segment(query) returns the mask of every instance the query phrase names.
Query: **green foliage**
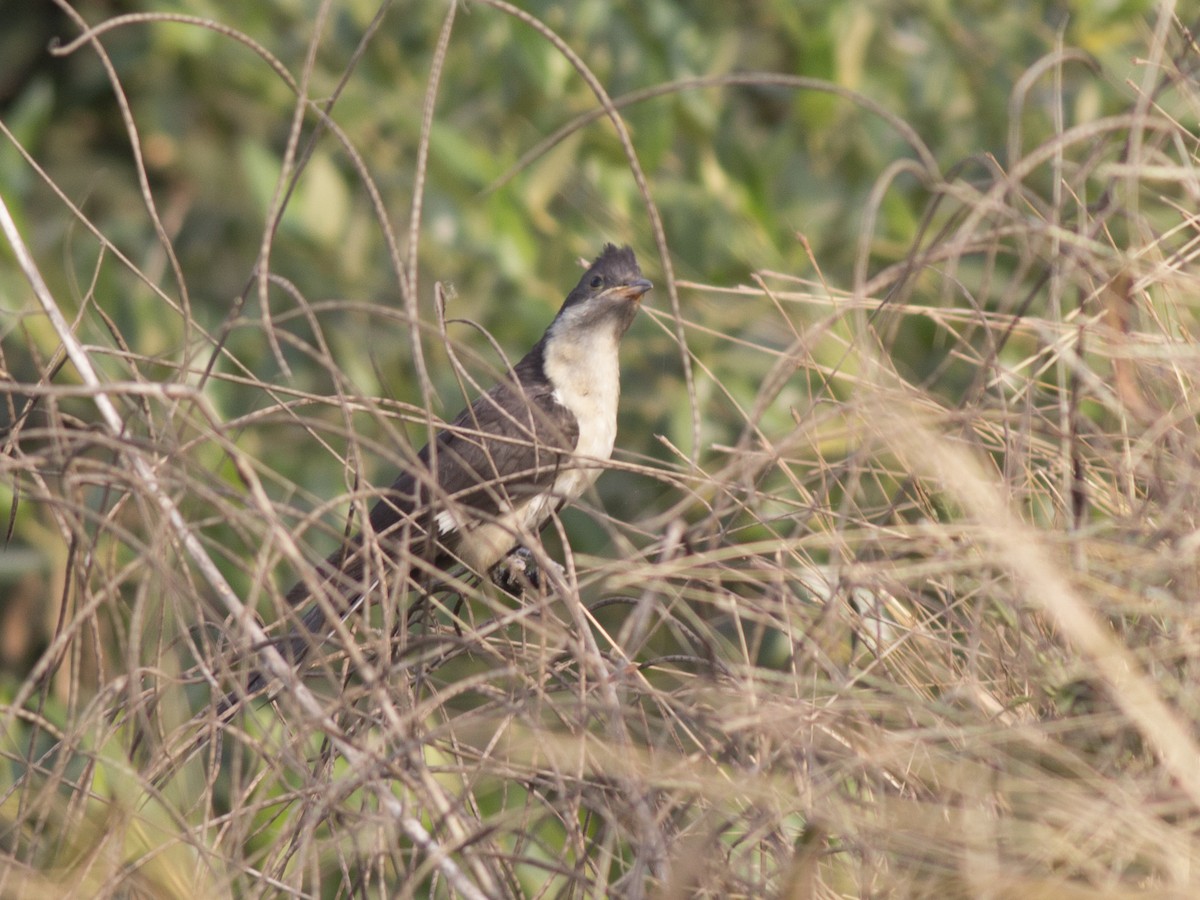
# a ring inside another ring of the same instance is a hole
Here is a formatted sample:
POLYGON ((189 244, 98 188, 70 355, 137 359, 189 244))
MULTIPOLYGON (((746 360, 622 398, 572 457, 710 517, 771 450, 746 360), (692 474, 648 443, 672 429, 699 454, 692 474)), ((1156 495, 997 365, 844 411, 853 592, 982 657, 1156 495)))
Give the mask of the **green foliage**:
MULTIPOLYGON (((578 896, 1052 895, 1056 890, 1195 892, 1195 572, 1197 420, 1193 372, 1194 44, 1150 3, 990 2, 520 3, 528 22, 487 1, 387 5, 367 3, 179 1, 125 10, 206 19, 123 21, 71 52, 49 51, 81 33, 64 4, 24 4, 0 37, 0 197, 122 420, 114 432, 5 240, 0 254, 1 497, 14 512, 0 574, 6 678, 0 682, 0 851, 15 873, 2 891, 183 896, 263 893, 578 896), (277 705, 239 712, 218 736, 212 702, 254 666, 249 616, 287 627, 286 587, 339 542, 415 448, 539 336, 586 259, 607 240, 632 244, 656 288, 624 344, 618 467, 544 535, 546 551, 567 564, 565 589, 521 602, 464 583, 408 606, 385 591, 312 665, 325 720, 284 687, 277 705), (627 150, 587 81, 538 23, 571 48, 618 106, 665 237, 672 285, 627 150), (251 612, 231 614, 190 536, 251 612)), ((113 22, 113 3, 79 0, 69 9, 94 27, 113 22)))

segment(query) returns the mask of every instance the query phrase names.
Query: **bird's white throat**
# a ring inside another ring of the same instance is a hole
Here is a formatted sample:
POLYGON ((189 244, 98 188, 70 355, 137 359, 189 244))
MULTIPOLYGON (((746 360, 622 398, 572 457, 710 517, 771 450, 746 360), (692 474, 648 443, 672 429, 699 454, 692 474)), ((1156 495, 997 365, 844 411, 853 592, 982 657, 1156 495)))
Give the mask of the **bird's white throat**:
POLYGON ((612 329, 601 326, 595 327, 573 328, 568 325, 556 332, 546 344, 544 371, 553 389, 554 398, 574 415, 578 424, 579 435, 575 450, 575 456, 603 459, 611 457, 616 435, 617 409, 620 391, 619 360, 619 339, 612 329))

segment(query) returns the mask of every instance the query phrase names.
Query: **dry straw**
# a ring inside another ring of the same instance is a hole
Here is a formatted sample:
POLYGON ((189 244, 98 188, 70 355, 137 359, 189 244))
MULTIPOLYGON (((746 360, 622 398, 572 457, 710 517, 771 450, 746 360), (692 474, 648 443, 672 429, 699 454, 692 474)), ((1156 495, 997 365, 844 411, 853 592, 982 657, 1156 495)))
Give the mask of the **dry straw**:
MULTIPOLYGON (((0 382, 8 412, 0 468, 15 505, 36 508, 60 549, 58 626, 28 678, 0 693, 0 896, 442 896, 487 897, 1195 896, 1200 891, 1197 596, 1196 221, 1194 43, 1167 14, 1145 47, 1144 80, 1123 109, 1028 147, 1017 124, 1028 92, 1087 62, 1071 51, 1048 56, 1014 88, 1008 159, 978 159, 944 174, 910 125, 836 86, 764 73, 677 83, 611 99, 583 60, 542 21, 497 0, 480 2, 537 30, 586 81, 624 148, 659 257, 642 253, 663 289, 653 321, 678 349, 691 443, 652 460, 619 455, 607 477, 653 486, 667 499, 638 519, 614 522, 589 497, 586 527, 608 534, 604 556, 566 552, 564 576, 521 602, 464 579, 416 603, 378 546, 374 562, 391 586, 326 642, 304 678, 289 670, 267 640, 289 617, 281 592, 359 520, 375 496, 367 474, 412 464, 412 443, 437 417, 423 347, 445 347, 467 395, 501 368, 486 341, 422 307, 415 264, 441 66, 456 21, 449 7, 431 76, 405 253, 363 161, 329 114, 337 99, 297 101, 284 165, 243 301, 259 298, 262 337, 280 363, 304 354, 335 386, 328 395, 258 375, 229 344, 235 318, 210 333, 199 322, 139 157, 146 203, 175 283, 144 271, 95 230, 97 244, 187 326, 178 353, 169 358, 128 341, 106 298, 84 291, 75 313, 48 286, 2 201, 0 229, 32 293, 23 328, 38 377, 0 382), (748 84, 827 92, 888 124, 913 150, 882 173, 868 202, 855 276, 841 286, 814 275, 761 271, 737 287, 675 280, 670 243, 620 110, 659 94, 748 84), (270 264, 278 221, 320 135, 332 133, 357 171, 391 253, 400 310, 314 302, 270 264), (403 403, 364 396, 322 335, 323 315, 374 315, 410 343, 418 387, 403 403), (931 200, 918 238, 900 261, 881 268, 870 255, 878 213, 898 180, 916 177, 931 200), (259 450, 284 433, 343 463, 344 489, 329 496, 291 484, 259 450), (243 684, 251 667, 266 667, 280 683, 276 695, 218 722, 212 699, 243 684), (918 373, 903 368, 902 342, 916 329, 936 332, 939 355, 918 373), (216 388, 272 398, 260 411, 224 415, 216 388), (692 310, 759 322, 760 342, 692 310), (60 350, 40 359, 35 332, 48 322, 60 350), (730 388, 732 372, 761 374, 753 397, 730 388)), ((109 20, 60 53, 93 53, 122 97, 122 74, 106 60, 100 36, 119 28, 218 27, 204 20, 145 15, 109 20)), ((307 97, 313 55, 299 80, 244 34, 216 29, 257 53, 299 97, 307 97)), ((588 122, 585 116, 521 162, 522 167, 588 122)), ((90 227, 63 195, 62 214, 90 227)))

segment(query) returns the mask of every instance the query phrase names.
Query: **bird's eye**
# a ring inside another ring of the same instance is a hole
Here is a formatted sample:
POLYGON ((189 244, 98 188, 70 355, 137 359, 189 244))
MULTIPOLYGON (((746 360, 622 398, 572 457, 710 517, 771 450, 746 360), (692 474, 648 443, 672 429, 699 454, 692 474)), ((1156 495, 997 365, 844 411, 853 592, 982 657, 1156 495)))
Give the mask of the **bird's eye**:
POLYGON ((593 288, 599 288, 603 284, 603 280, 601 276, 597 275, 592 278, 590 285, 593 288))

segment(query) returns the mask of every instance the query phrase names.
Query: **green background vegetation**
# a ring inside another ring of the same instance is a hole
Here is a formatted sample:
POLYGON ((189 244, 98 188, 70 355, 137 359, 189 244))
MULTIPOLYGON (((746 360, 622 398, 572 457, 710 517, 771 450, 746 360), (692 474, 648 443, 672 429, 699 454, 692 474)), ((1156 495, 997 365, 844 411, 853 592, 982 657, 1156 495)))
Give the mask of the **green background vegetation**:
MULTIPOLYGON (((321 731, 311 721, 282 736, 269 710, 246 722, 210 781, 181 764, 178 783, 154 794, 148 773, 209 688, 177 674, 245 639, 213 604, 126 455, 143 452, 238 593, 270 622, 295 568, 273 539, 293 532, 314 559, 338 543, 358 485, 386 484, 433 414, 449 418, 463 405, 458 362, 487 384, 502 364, 485 335, 463 322, 437 323, 435 282, 448 285, 447 317, 476 323, 513 360, 538 334, 604 241, 631 244, 656 287, 624 346, 619 470, 564 521, 605 661, 642 665, 641 681, 619 679, 620 721, 596 692, 595 659, 544 624, 431 668, 417 752, 393 734, 391 782, 473 880, 501 895, 834 896, 1197 888, 1191 834, 1200 790, 1179 785, 1200 708, 1193 692, 1195 52, 1180 22, 1150 3, 522 3, 519 8, 554 31, 618 102, 664 232, 674 287, 616 130, 606 117, 583 122, 533 159, 541 140, 600 106, 560 48, 527 22, 482 1, 458 6, 443 56, 447 3, 182 2, 69 4, 91 26, 131 12, 197 16, 259 43, 331 118, 352 154, 246 42, 194 22, 128 21, 101 36, 137 131, 137 154, 99 54, 50 52, 81 32, 55 2, 19 5, 0 34, 0 192, 54 297, 103 379, 202 387, 203 407, 165 397, 120 397, 128 431, 108 438, 7 246, 0 250, 1 494, 14 512, 0 569, 4 726, 0 841, 14 865, 0 894, 41 882, 101 893, 264 891, 255 868, 321 897, 367 889, 450 895, 434 855, 389 832, 367 786, 325 799, 329 818, 307 831, 305 793, 354 776, 345 758, 309 768, 321 731), (302 166, 272 238, 265 310, 254 273, 298 120, 302 166), (129 884, 90 859, 106 838, 105 814, 139 810, 137 837, 126 837, 129 884), (418 236, 414 323, 364 178, 373 183, 405 262, 418 236), (418 168, 431 73, 439 69, 425 169, 418 168), (598 741, 585 777, 561 761, 590 736, 598 741), (669 869, 647 859, 646 833, 660 833, 669 869), (248 470, 273 506, 265 520, 249 495, 248 470), (579 668, 539 657, 535 632, 579 668), (32 814, 43 783, 63 803, 32 814), (85 785, 108 804, 70 806, 85 785), (423 197, 416 231, 409 230, 414 193, 423 197)), ((367 746, 378 695, 339 708, 367 746)))

